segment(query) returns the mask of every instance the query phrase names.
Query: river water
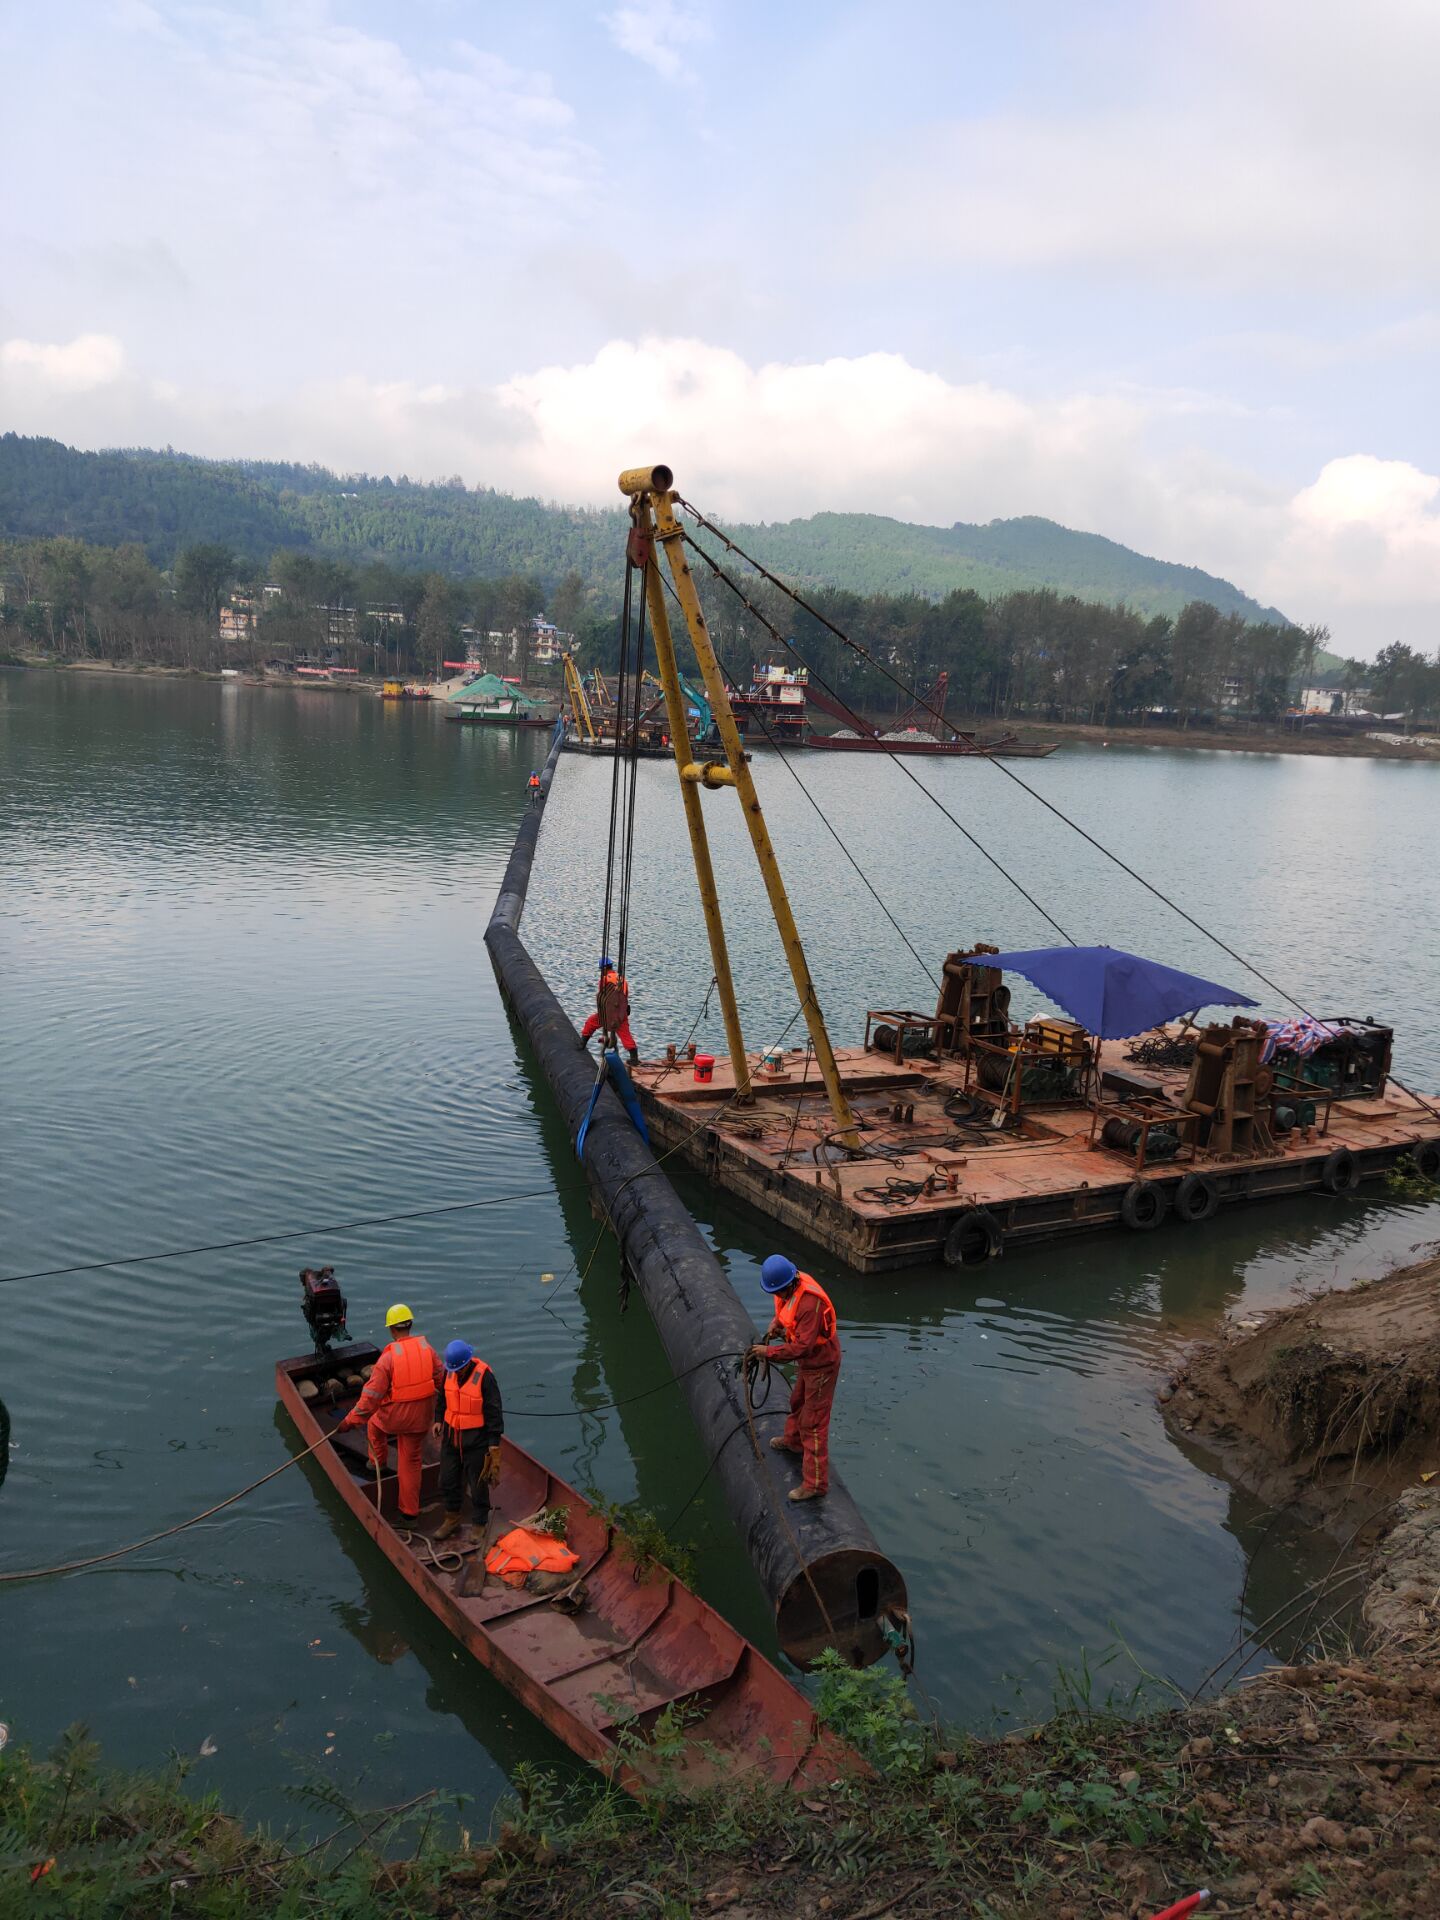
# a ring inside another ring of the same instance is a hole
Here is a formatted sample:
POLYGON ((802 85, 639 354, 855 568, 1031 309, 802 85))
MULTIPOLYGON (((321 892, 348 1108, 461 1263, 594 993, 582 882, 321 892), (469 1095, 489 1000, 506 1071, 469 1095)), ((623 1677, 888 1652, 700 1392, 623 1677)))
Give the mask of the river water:
MULTIPOLYGON (((390 1299, 405 1298, 432 1338, 469 1337, 498 1369, 514 1435, 574 1480, 674 1515, 702 1480, 705 1463, 677 1388, 616 1411, 584 1411, 660 1384, 667 1370, 640 1300, 622 1316, 613 1246, 599 1239, 563 1128, 502 1010, 480 937, 542 744, 445 723, 439 712, 321 691, 5 672, 0 681, 0 1268, 6 1276, 314 1226, 296 1240, 4 1285, 0 1389, 14 1422, 9 1477, 0 1494, 0 1564, 13 1568, 80 1558, 173 1524, 282 1462, 293 1440, 273 1401, 274 1358, 305 1349, 296 1275, 301 1264, 336 1263, 360 1334, 378 1335, 390 1299), (353 1219, 478 1199, 487 1208, 340 1232, 353 1219)), ((1239 1498, 1165 1437, 1152 1395, 1188 1337, 1233 1312, 1397 1264, 1440 1233, 1440 1208, 1348 1198, 1229 1212, 1205 1230, 1098 1238, 1007 1257, 980 1276, 929 1270, 864 1282, 815 1257, 840 1309, 847 1347, 833 1440, 849 1488, 911 1585, 925 1687, 944 1713, 981 1729, 1045 1709, 1061 1667, 1123 1692, 1145 1671, 1187 1687, 1333 1559, 1334 1547, 1239 1498)), ((564 1750, 451 1644, 306 1466, 210 1521, 112 1568, 0 1590, 0 1719, 40 1747, 82 1719, 121 1762, 200 1753, 198 1779, 250 1814, 307 1827, 295 1785, 322 1777, 378 1805, 442 1784, 490 1806, 518 1760, 570 1767, 564 1750)), ((1069 749, 1014 769, 1312 1007, 1392 1019, 1412 1085, 1440 1086, 1435 978, 1440 882, 1433 846, 1440 773, 1425 765, 1153 750, 1069 749)), ((926 960, 981 937, 1020 947, 1055 937, 1034 909, 890 762, 795 756, 818 806, 926 960)), ((1133 947, 1246 988, 1237 964, 1094 853, 992 765, 910 762, 910 767, 1076 939, 1133 947)), ((754 767, 834 1034, 854 1039, 867 1005, 927 1005, 934 992, 780 758, 758 754, 754 767)), ((630 963, 641 1046, 721 1036, 671 768, 642 766, 630 963)), ((555 988, 583 1013, 599 941, 610 771, 567 757, 547 809, 525 934, 555 988)), ((706 795, 750 1044, 776 1039, 795 1002, 732 799, 706 795)), ((770 1651, 765 1607, 713 1486, 704 1485, 676 1531, 697 1542, 702 1591, 770 1651)), ((754 1299, 769 1230, 688 1175, 679 1184, 743 1294, 754 1299)))

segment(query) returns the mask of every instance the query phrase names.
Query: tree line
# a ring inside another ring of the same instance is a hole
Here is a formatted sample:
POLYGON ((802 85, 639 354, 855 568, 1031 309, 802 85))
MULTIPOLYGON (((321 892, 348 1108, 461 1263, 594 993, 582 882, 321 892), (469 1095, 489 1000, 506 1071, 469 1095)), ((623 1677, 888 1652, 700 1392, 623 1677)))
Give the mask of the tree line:
MULTIPOLYGON (((1227 713, 1274 721, 1313 678, 1329 636, 1325 628, 1252 621, 1194 599, 1174 617, 1139 613, 1042 588, 986 598, 964 588, 935 601, 920 595, 813 589, 808 613, 767 582, 735 576, 749 606, 698 561, 695 569, 711 630, 728 671, 743 684, 755 662, 780 651, 773 634, 790 641, 824 683, 866 715, 886 716, 907 704, 887 676, 921 689, 948 675, 948 711, 977 717, 1057 719, 1106 725, 1158 716, 1186 727, 1227 713)), ((572 570, 550 591, 533 575, 461 579, 372 560, 359 563, 283 548, 259 571, 222 542, 192 543, 162 572, 139 545, 98 546, 67 538, 0 542, 5 634, 63 659, 82 657, 211 668, 336 645, 333 612, 346 611, 339 648, 347 664, 435 675, 461 644, 463 630, 517 637, 493 661, 526 672, 531 622, 540 614, 574 635, 584 663, 612 669, 619 658, 618 601, 572 570), (250 603, 258 624, 242 643, 222 640, 218 616, 233 594, 250 603)), ((1371 708, 1416 720, 1440 712, 1440 664, 1397 642, 1370 664, 1349 660, 1337 681, 1344 691, 1367 687, 1371 708)), ((692 658, 676 620, 681 658, 692 658)))

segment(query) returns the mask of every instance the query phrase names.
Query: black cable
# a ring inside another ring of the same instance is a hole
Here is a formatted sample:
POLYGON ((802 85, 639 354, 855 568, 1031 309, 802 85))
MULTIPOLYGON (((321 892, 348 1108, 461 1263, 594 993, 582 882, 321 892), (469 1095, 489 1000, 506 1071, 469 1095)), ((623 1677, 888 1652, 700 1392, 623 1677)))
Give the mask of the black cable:
POLYGON ((558 1198, 558 1190, 553 1186, 528 1192, 385 1215, 366 1217, 344 1222, 252 1236, 223 1242, 70 1265, 60 1268, 0 1276, 0 1284, 45 1279, 189 1257, 322 1235, 343 1233, 367 1227, 405 1222, 549 1197, 558 1198))
POLYGON ((561 1418, 581 1417, 593 1413, 622 1408, 653 1396, 686 1379, 691 1374, 722 1360, 732 1360, 741 1356, 745 1350, 729 1350, 707 1358, 671 1375, 654 1386, 631 1396, 609 1402, 594 1403, 557 1410, 538 1410, 507 1406, 506 1417, 561 1418))
MULTIPOLYGON (((928 786, 920 780, 898 755, 886 748, 887 757, 951 823, 986 861, 1010 883, 1047 923, 1069 944, 1075 945, 1073 938, 1024 886, 978 838, 969 831, 928 786)), ((778 644, 788 650, 824 690, 839 701, 840 696, 807 661, 793 642, 780 632, 750 600, 739 586, 692 536, 685 534, 685 541, 713 572, 736 596, 744 607, 766 630, 778 644)), ((749 560, 749 556, 727 540, 726 544, 743 559, 749 560)), ((865 652, 854 643, 848 642, 858 652, 865 652)), ((752 562, 762 574, 764 569, 752 562)), ((801 606, 806 604, 792 595, 801 606)), ((702 525, 710 526, 709 522, 701 520, 702 525)), ((694 514, 695 510, 687 506, 687 510, 694 514)))
MULTIPOLYGON (((922 957, 829 820, 789 758, 781 752, 781 761, 799 786, 810 805, 875 901, 882 913, 938 992, 941 986, 922 957)), ((766 724, 762 715, 757 710, 753 716, 772 748, 780 752, 780 745, 766 724)), ((720 658, 717 651, 715 658, 732 691, 740 691, 735 677, 720 658)), ((684 608, 673 585, 663 573, 659 573, 662 583, 680 608, 683 616, 684 608)))

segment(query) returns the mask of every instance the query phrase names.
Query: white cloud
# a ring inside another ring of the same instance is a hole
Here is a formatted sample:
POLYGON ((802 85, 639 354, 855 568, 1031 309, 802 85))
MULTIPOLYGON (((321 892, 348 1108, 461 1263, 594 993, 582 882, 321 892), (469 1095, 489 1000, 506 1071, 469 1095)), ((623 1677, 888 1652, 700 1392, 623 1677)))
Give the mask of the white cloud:
POLYGON ((694 78, 682 51, 710 40, 710 28, 694 7, 683 4, 683 0, 653 0, 645 6, 621 6, 600 18, 618 49, 648 65, 663 78, 671 82, 694 78))
POLYGON ((0 391, 11 384, 36 399, 46 400, 56 395, 87 394, 118 381, 124 369, 124 353, 120 342, 112 336, 96 333, 82 334, 67 344, 45 344, 14 337, 0 345, 0 391))
POLYGON ((1265 287, 1320 287, 1340 293, 1433 287, 1440 278, 1440 234, 1430 186, 1440 162, 1440 119, 1432 107, 1440 82, 1440 10, 1419 0, 1375 0, 1361 9, 1332 0, 1213 0, 1201 9, 1160 8, 1137 24, 1129 46, 1090 32, 1087 15, 1067 42, 1036 50, 1037 71, 1019 106, 918 126, 903 152, 868 153, 857 178, 858 240, 868 259, 1068 273, 1198 286, 1209 296, 1265 287), (1069 85, 1057 87, 1058 61, 1069 61, 1069 85))
POLYGON ((1037 399, 988 383, 954 383, 893 353, 754 366, 732 351, 695 339, 612 340, 588 361, 538 368, 491 387, 382 381, 336 374, 249 406, 222 392, 183 391, 130 370, 117 340, 89 334, 62 346, 12 340, 0 348, 0 410, 14 428, 94 444, 174 444, 202 454, 317 460, 340 469, 434 477, 459 472, 469 481, 561 501, 614 504, 620 468, 659 459, 672 465, 682 490, 706 509, 735 518, 791 518, 824 509, 866 511, 937 524, 1034 513, 1220 574, 1298 619, 1329 622, 1340 645, 1360 654, 1398 636, 1432 648, 1440 599, 1440 479, 1405 462, 1352 453, 1329 461, 1311 484, 1293 494, 1196 449, 1160 450, 1198 405, 1195 395, 1122 390, 1037 399))

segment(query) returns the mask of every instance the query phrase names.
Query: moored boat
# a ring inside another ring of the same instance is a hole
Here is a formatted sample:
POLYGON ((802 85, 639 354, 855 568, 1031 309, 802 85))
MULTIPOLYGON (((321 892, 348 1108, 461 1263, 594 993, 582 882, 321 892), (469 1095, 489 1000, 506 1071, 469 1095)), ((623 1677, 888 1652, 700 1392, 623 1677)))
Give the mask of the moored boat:
POLYGON ((812 1786, 862 1768, 858 1756, 819 1726, 809 1702, 757 1649, 667 1569, 645 1561, 584 1497, 508 1437, 502 1442, 502 1467, 485 1536, 472 1527, 439 1545, 438 1447, 427 1437, 419 1522, 401 1523, 394 1471, 376 1479, 362 1429, 338 1432, 380 1350, 359 1342, 277 1362, 278 1396, 306 1445, 331 1440, 313 1455, 353 1515, 422 1600, 462 1646, 575 1752, 639 1795, 663 1774, 666 1786, 697 1790, 733 1772, 791 1787, 812 1786), (578 1558, 570 1585, 545 1594, 510 1586, 485 1570, 485 1551, 510 1528, 564 1511, 564 1541, 578 1558), (663 1761, 651 1745, 657 1727, 668 1736, 663 1761), (684 1737, 679 1754, 672 1751, 676 1731, 684 1737))

